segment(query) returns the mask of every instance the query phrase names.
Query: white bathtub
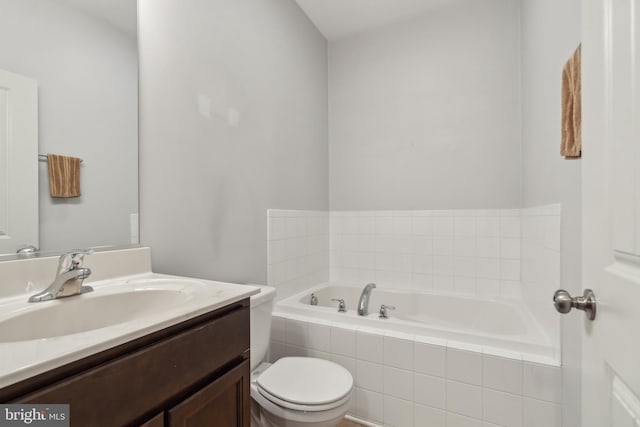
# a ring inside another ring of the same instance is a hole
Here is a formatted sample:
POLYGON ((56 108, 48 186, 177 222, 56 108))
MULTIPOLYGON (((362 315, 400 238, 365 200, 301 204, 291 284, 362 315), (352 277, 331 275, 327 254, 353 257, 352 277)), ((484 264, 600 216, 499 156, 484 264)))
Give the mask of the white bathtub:
POLYGON ((329 323, 351 328, 376 329, 382 334, 400 334, 413 335, 418 341, 442 343, 448 347, 466 350, 476 347, 480 352, 502 356, 509 355, 522 360, 559 366, 559 351, 523 304, 516 301, 433 294, 424 292, 378 288, 373 289, 369 304, 369 313, 366 317, 357 315, 357 304, 363 288, 329 284, 324 284, 283 300, 275 306, 274 316, 297 318, 308 322, 329 323), (378 316, 381 304, 396 306, 395 310, 388 310, 389 318, 381 320, 378 316), (337 303, 331 299, 345 299, 347 313, 337 312, 337 303), (318 306, 309 305, 312 292, 318 297, 318 306))

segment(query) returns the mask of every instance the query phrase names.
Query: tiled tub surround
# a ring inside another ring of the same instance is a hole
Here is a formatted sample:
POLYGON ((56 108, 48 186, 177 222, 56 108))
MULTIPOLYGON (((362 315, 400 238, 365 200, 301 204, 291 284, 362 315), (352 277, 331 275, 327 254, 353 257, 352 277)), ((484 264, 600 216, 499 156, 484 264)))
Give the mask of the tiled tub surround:
POLYGON ((523 360, 523 354, 494 350, 486 347, 410 334, 323 320, 275 311, 273 321, 270 354, 272 362, 284 356, 306 356, 319 357, 339 363, 351 372, 355 379, 356 391, 350 415, 375 425, 401 427, 561 427, 561 374, 558 366, 523 360))
POLYGON ((561 225, 560 204, 522 209, 522 267, 521 278, 523 298, 532 313, 559 348, 560 342, 560 317, 550 302, 551 297, 556 290, 562 288, 561 280, 560 235, 561 225))
MULTIPOLYGON (((417 426, 440 427, 556 427, 561 425, 561 374, 557 356, 546 358, 487 345, 472 344, 413 331, 409 334, 355 323, 353 319, 317 316, 276 307, 271 347, 271 360, 288 355, 310 355, 336 361, 351 371, 356 381, 356 394, 351 414, 374 425, 405 427, 417 426)), ((330 212, 329 265, 331 284, 363 286, 370 281, 379 285, 374 292, 389 289, 414 289, 440 295, 474 296, 481 300, 496 298, 518 304, 532 312, 557 350, 559 340, 559 323, 548 302, 549 296, 560 281, 560 206, 555 205, 527 209, 491 210, 330 212)), ((294 294, 295 285, 284 288, 288 296, 294 294)), ((378 307, 371 305, 370 312, 375 313, 378 307)), ((335 309, 324 309, 333 315, 335 309)))
POLYGON ((420 211, 331 211, 330 216, 330 262, 331 280, 350 283, 375 282, 382 286, 400 288, 415 288, 475 295, 517 297, 521 295, 520 281, 521 209, 507 210, 442 210, 420 211))
POLYGON ((329 213, 325 211, 267 210, 268 248, 268 284, 277 288, 277 299, 281 299, 287 296, 328 280, 329 276, 329 213))
POLYGON ((268 211, 269 247, 269 284, 278 288, 278 300, 326 281, 327 270, 333 282, 362 286, 369 282, 376 282, 379 288, 414 289, 442 294, 472 295, 521 301, 536 318, 557 346, 560 338, 560 322, 549 302, 550 295, 560 286, 560 204, 522 209, 378 211, 292 211, 272 210, 268 211))

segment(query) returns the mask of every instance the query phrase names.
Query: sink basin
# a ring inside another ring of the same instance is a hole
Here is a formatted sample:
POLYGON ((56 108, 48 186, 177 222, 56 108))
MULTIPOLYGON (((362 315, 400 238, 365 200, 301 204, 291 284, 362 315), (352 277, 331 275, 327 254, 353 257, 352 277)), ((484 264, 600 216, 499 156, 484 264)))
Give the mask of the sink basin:
POLYGON ((171 310, 195 298, 197 289, 202 286, 201 282, 186 280, 156 279, 148 280, 132 280, 109 286, 97 287, 90 293, 44 302, 19 304, 7 313, 3 313, 0 319, 0 343, 46 339, 76 334, 113 326, 155 315, 171 310))
POLYGON ((113 276, 112 278, 86 283, 94 288, 93 292, 50 301, 32 303, 26 302, 37 290, 0 299, 0 389, 7 386, 59 367, 201 316, 205 316, 220 308, 239 302, 259 292, 259 288, 222 282, 165 275, 146 271, 132 276, 113 276))

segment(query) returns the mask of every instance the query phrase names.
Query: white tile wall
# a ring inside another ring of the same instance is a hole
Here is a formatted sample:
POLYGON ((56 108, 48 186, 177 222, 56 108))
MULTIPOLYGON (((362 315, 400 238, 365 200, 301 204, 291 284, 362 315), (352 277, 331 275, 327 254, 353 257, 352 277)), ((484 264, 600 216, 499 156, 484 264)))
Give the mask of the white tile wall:
POLYGON ((414 371, 419 373, 442 377, 446 377, 446 347, 443 345, 435 345, 416 341, 414 344, 414 371))
POLYGON ((414 404, 414 427, 446 427, 446 412, 435 408, 418 404, 414 404))
POLYGON ((413 404, 409 401, 395 398, 385 395, 383 412, 384 416, 384 424, 387 426, 399 427, 404 426, 413 426, 413 404))
POLYGON ((483 374, 482 372, 483 383, 485 386, 495 390, 521 395, 523 394, 523 362, 517 359, 505 358, 483 354, 483 374))
POLYGON ((386 365, 409 370, 413 370, 413 341, 408 339, 401 339, 389 336, 384 336, 383 343, 384 341, 384 364, 386 365))
POLYGON ((525 363, 524 368, 524 391, 527 396, 537 399, 557 403, 561 401, 562 395, 562 379, 561 368, 553 366, 531 363, 525 363))
POLYGON ((447 411, 478 419, 482 419, 483 410, 482 405, 482 387, 454 381, 447 381, 447 386, 446 403, 447 411))
POLYGON ((413 401, 413 394, 414 390, 413 381, 413 372, 411 371, 385 366, 384 369, 384 394, 409 401, 413 401))
POLYGON ((498 353, 494 350, 464 346, 456 347, 455 343, 367 328, 344 327, 337 323, 315 324, 316 320, 297 316, 276 314, 274 317, 270 356, 272 362, 283 356, 310 356, 331 360, 343 366, 353 374, 356 388, 354 400, 350 413, 354 416, 381 426, 406 427, 454 427, 458 426, 497 427, 561 427, 561 376, 559 367, 523 361, 518 354, 498 353))
POLYGON ((442 378, 414 373, 414 395, 413 400, 418 404, 434 408, 442 409, 446 409, 446 380, 442 378))
POLYGON ((365 389, 381 393, 384 391, 384 366, 379 364, 358 360, 357 363, 357 369, 356 386, 365 389))
POLYGON ((384 354, 383 339, 383 335, 380 334, 357 331, 357 336, 356 340, 357 346, 357 359, 364 360, 381 364, 383 363, 384 354))
POLYGON ((447 427, 484 427, 483 423, 479 420, 452 413, 447 413, 447 427))
POLYGON ((384 397, 383 393, 378 393, 359 388, 356 388, 356 407, 355 414, 367 414, 367 419, 373 422, 380 423, 384 423, 383 416, 384 411, 383 407, 384 397))
POLYGON ((493 390, 488 388, 483 388, 483 416, 484 420, 506 427, 523 427, 523 401, 522 397, 517 395, 493 390))
POLYGON ((277 288, 277 299, 281 299, 328 280, 329 276, 329 213, 324 211, 267 210, 268 276, 268 284, 277 288))
MULTIPOLYGON (((269 283, 277 288, 281 298, 328 280, 360 284, 373 281, 384 287, 412 288, 477 295, 527 299, 529 308, 544 328, 559 343, 559 319, 549 303, 549 297, 560 284, 560 205, 518 210, 394 211, 352 212, 268 211, 269 283)), ((321 357, 340 364, 352 372, 357 384, 351 414, 376 424, 400 427, 561 427, 561 376, 559 367, 521 361, 518 355, 488 353, 458 346, 448 347, 446 341, 418 338, 366 328, 345 327, 327 322, 314 323, 274 316, 270 360, 290 355, 321 357)))
POLYGON ((553 307, 549 302, 555 290, 562 288, 561 284, 560 257, 560 242, 561 208, 559 204, 522 209, 521 279, 523 296, 529 309, 548 334, 552 338, 559 349, 560 337, 560 318, 553 307))
POLYGON ((520 210, 510 210, 397 211, 331 211, 330 216, 330 269, 332 281, 361 283, 372 281, 387 287, 415 288, 440 291, 491 296, 518 296, 520 291, 520 210))
POLYGON ((447 367, 447 378, 457 381, 459 381, 470 384, 478 385, 482 385, 482 353, 478 352, 463 351, 451 348, 447 348, 447 357, 446 361, 447 367))
POLYGON ((524 398, 524 427, 561 427, 562 423, 562 409, 559 404, 547 402, 529 398, 524 398))
POLYGON ((312 211, 268 210, 268 244, 269 284, 278 288, 278 299, 328 280, 359 284, 372 281, 383 287, 413 288, 494 297, 521 298, 524 294, 532 311, 541 324, 555 338, 559 339, 559 322, 547 300, 560 283, 560 205, 551 205, 524 209, 496 210, 359 211, 312 211))

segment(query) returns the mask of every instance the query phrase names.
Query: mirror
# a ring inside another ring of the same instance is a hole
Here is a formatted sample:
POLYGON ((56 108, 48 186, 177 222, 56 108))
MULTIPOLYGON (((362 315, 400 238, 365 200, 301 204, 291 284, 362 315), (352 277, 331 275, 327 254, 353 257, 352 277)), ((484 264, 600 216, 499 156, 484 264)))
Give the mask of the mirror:
MULTIPOLYGON (((0 69, 35 80, 37 84, 37 155, 57 154, 81 158, 80 177, 81 196, 73 198, 51 198, 47 161, 34 156, 33 161, 38 173, 39 248, 41 253, 57 253, 73 248, 98 248, 138 244, 138 67, 137 44, 137 0, 0 0, 0 69)), ((14 170, 9 177, 0 177, 10 189, 21 177, 14 170)), ((0 156, 7 156, 6 150, 0 156)))

